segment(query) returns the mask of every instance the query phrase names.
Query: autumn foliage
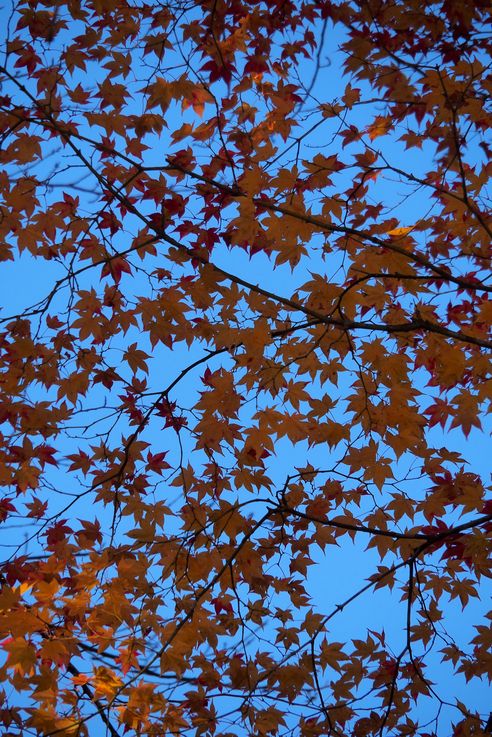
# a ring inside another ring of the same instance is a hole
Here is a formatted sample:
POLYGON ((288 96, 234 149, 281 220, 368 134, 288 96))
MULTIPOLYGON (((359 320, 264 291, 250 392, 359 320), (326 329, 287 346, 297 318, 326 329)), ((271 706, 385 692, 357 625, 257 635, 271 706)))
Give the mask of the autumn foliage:
POLYGON ((491 730, 484 689, 491 676, 490 551, 492 504, 488 493, 491 380, 490 180, 491 6, 487 0, 22 0, 2 10, 3 53, 0 62, 0 252, 4 289, 0 319, 0 545, 0 722, 4 736, 340 737, 485 735, 491 730))

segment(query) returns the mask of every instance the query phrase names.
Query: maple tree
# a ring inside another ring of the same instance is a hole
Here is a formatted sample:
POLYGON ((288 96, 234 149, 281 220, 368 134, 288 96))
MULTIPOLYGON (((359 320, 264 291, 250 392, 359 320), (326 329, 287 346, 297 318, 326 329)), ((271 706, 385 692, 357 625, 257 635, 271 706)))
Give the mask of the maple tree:
POLYGON ((140 0, 21 0, 3 20, 4 52, 0 66, 0 255, 8 282, 18 280, 0 315, 1 378, 0 521, 2 531, 0 717, 4 735, 255 735, 337 735, 486 735, 488 714, 473 697, 473 686, 491 677, 491 614, 486 611, 492 513, 484 464, 473 463, 465 451, 485 440, 490 399, 491 300, 489 191, 490 3, 484 1, 336 0, 140 0), (453 678, 467 696, 449 692, 453 678))

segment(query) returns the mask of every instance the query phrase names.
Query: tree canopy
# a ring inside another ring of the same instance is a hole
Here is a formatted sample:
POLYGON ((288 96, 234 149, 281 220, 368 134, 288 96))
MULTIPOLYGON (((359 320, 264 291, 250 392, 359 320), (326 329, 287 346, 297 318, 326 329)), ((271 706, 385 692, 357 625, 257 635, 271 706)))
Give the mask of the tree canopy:
POLYGON ((487 444, 491 390, 490 172, 491 5, 485 0, 21 0, 3 11, 0 71, 0 254, 5 284, 0 315, 0 525, 1 539, 0 720, 4 736, 338 737, 484 735, 490 731, 483 686, 491 676, 490 551, 492 508, 487 444))

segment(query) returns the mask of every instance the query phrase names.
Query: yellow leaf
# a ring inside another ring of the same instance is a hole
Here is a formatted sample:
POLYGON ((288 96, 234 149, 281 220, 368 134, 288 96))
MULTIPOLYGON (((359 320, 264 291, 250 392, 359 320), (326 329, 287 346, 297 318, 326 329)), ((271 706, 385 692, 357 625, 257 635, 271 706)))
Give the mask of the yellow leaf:
POLYGON ((413 230, 414 226, 409 226, 411 227, 401 227, 388 231, 387 234, 394 237, 398 237, 403 236, 407 234, 413 230))

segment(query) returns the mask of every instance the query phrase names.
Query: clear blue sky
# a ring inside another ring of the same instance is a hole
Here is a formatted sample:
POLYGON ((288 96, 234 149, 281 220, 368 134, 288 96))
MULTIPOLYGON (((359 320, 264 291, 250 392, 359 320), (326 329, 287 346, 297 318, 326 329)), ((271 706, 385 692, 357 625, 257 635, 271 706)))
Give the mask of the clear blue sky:
MULTIPOLYGON (((374 552, 365 550, 366 540, 359 534, 353 546, 346 541, 340 548, 328 547, 325 554, 319 552, 309 573, 308 580, 315 610, 327 614, 358 590, 380 562, 374 552)), ((330 621, 328 632, 333 639, 343 641, 364 636, 367 628, 379 631, 383 628, 394 652, 400 652, 405 639, 405 603, 400 601, 401 591, 395 588, 392 594, 387 589, 366 593, 330 621)), ((324 260, 313 247, 311 257, 293 271, 285 265, 272 271, 272 262, 262 255, 250 259, 244 251, 222 248, 213 253, 217 265, 287 297, 309 278, 309 271, 328 273, 340 267, 335 259, 324 260)), ((63 270, 50 262, 37 262, 25 254, 16 261, 3 263, 2 316, 13 314, 45 297, 50 291, 53 280, 63 275, 63 270)), ((337 49, 341 39, 329 29, 319 53, 321 66, 311 91, 312 98, 300 112, 298 133, 309 128, 315 118, 316 101, 332 100, 344 93, 345 81, 341 76, 337 49)), ((126 345, 134 341, 152 356, 149 389, 157 390, 175 377, 188 362, 203 355, 203 350, 194 346, 189 350, 184 346, 152 349, 146 336, 131 327, 126 337, 126 345)), ((473 429, 467 439, 460 431, 435 428, 430 433, 434 443, 461 453, 470 470, 486 476, 491 468, 484 439, 491 425, 484 422, 483 433, 473 429)), ((488 684, 467 686, 463 676, 454 674, 448 665, 442 667, 437 653, 430 658, 436 690, 448 702, 458 698, 486 715, 489 708, 488 684)), ((374 193, 400 221, 402 226, 410 226, 429 211, 426 192, 415 193, 409 200, 405 188, 388 177, 381 177, 374 193)), ((326 451, 309 448, 302 442, 293 447, 284 440, 276 445, 276 455, 268 460, 269 471, 280 488, 287 477, 308 462, 323 467, 327 462, 326 451)), ((88 210, 94 207, 90 179, 79 183, 79 173, 67 166, 64 151, 55 150, 52 156, 39 166, 38 176, 59 165, 60 171, 53 180, 55 188, 47 193, 47 199, 59 199, 63 190, 79 195, 88 210)), ((458 641, 469 642, 473 624, 489 603, 490 586, 483 585, 483 600, 470 603, 464 618, 458 601, 445 606, 446 628, 458 641)), ((328 155, 336 152, 343 159, 350 158, 349 150, 339 151, 339 141, 332 139, 339 122, 327 119, 303 143, 305 155, 312 157, 317 149, 328 155)), ((429 165, 427 148, 419 154, 406 152, 403 143, 377 139, 375 146, 382 146, 394 165, 420 174, 429 165)), ((148 165, 159 165, 172 146, 169 134, 183 122, 193 119, 192 110, 183 113, 173 105, 166 116, 167 128, 160 140, 146 155, 148 165)), ((176 397, 181 404, 191 406, 201 387, 199 379, 205 368, 199 367, 178 386, 176 397)), ((123 276, 122 286, 134 295, 150 292, 147 277, 135 268, 132 278, 123 276)), ((49 481, 69 494, 78 492, 64 467, 50 472, 49 481)), ((32 531, 16 525, 15 520, 2 539, 5 547, 20 544, 32 531)), ((84 440, 70 438, 80 432, 74 429, 58 442, 60 451, 73 453, 81 442, 91 443, 86 432, 84 440)), ((449 721, 456 718, 456 709, 443 707, 437 732, 439 737, 448 735, 449 721)), ((162 449, 161 424, 152 422, 145 438, 158 450, 162 449)), ((419 710, 424 720, 433 720, 436 712, 436 704, 423 698, 419 710)), ((364 128, 368 115, 365 107, 353 110, 350 123, 364 128)), ((88 515, 87 503, 84 498, 67 512, 70 519, 88 515)), ((298 73, 304 82, 313 78, 314 65, 307 60, 298 73)), ((55 299, 53 310, 64 308, 68 294, 67 290, 55 299)), ((96 512, 104 527, 111 523, 111 510, 96 512)), ((78 288, 88 288, 93 278, 91 273, 81 276, 78 288)), ((21 551, 35 554, 40 550, 34 538, 21 551)), ((69 496, 54 500, 54 509, 60 509, 70 500, 69 496)), ((210 361, 211 369, 228 363, 219 356, 210 361)), ((175 444, 169 454, 170 463, 177 460, 179 447, 175 444)), ((191 452, 192 442, 191 438, 182 442, 185 456, 191 452)), ((115 363, 121 347, 113 345, 109 354, 115 363)), ((343 421, 343 401, 333 411, 343 421)), ((282 161, 288 167, 293 165, 290 151, 282 161)), ((95 390, 90 401, 96 404, 100 394, 95 390)), ((104 415, 104 409, 90 414, 91 418, 104 415)), ((42 391, 37 387, 31 396, 42 397, 42 391)), ((255 411, 254 401, 243 413, 255 411)), ((342 383, 338 390, 342 396, 347 387, 342 383)), ((402 458, 401 469, 412 459, 402 458)), ((429 394, 433 391, 421 385, 421 389, 429 394)), ((123 425, 117 432, 130 432, 123 425)), ((266 631, 262 635, 266 640, 272 634, 266 631)))

